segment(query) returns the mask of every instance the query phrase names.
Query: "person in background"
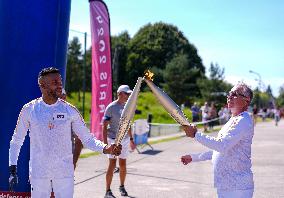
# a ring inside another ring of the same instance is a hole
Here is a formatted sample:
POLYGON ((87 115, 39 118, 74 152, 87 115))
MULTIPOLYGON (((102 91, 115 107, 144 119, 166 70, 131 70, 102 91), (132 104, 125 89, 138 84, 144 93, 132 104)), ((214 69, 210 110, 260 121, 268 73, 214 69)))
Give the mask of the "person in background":
MULTIPOLYGON (((217 118, 217 110, 215 106, 214 102, 212 102, 210 107, 209 110, 208 114, 209 118, 209 120, 211 120, 215 118, 217 118)), ((215 124, 215 121, 210 121, 208 124, 210 129, 214 129, 213 128, 215 124)))
POLYGON ((192 107, 191 106, 192 118, 192 122, 198 122, 199 120, 200 109, 199 108, 196 102, 195 101, 192 107))
POLYGON ((223 113, 224 111, 225 117, 225 122, 226 122, 230 119, 231 115, 231 113, 226 104, 224 107, 223 113))
POLYGON ((68 101, 66 100, 67 98, 67 94, 65 89, 63 87, 62 90, 61 94, 59 98, 65 101, 68 101))
POLYGON ((204 122, 203 124, 204 128, 204 132, 207 132, 208 125, 207 121, 209 120, 209 106, 207 101, 206 103, 205 101, 204 106, 202 106, 200 110, 201 110, 202 114, 202 122, 204 122))
POLYGON ((226 120, 225 122, 225 116, 224 107, 221 107, 221 108, 218 113, 219 119, 219 124, 221 125, 225 124, 226 120))
POLYGON ((263 115, 262 113, 263 117, 262 115, 262 121, 265 121, 267 116, 267 108, 265 106, 263 109, 263 115))
POLYGON ((277 106, 274 110, 274 115, 275 125, 278 126, 278 122, 280 121, 280 110, 277 106))
MULTIPOLYGON (((103 139, 105 144, 109 144, 114 143, 119 127, 119 123, 122 112, 130 94, 132 93, 128 85, 121 85, 117 91, 118 99, 109 104, 106 108, 105 113, 103 119, 103 129, 102 127, 103 135, 103 139)), ((122 150, 121 155, 118 156, 119 164, 120 185, 119 190, 122 196, 129 196, 124 186, 125 181, 127 172, 126 165, 126 160, 129 153, 129 145, 133 151, 135 148, 134 140, 131 131, 131 127, 127 134, 122 141, 122 150)), ((112 192, 110 187, 112 182, 113 175, 116 164, 117 158, 113 155, 108 155, 109 163, 106 175, 106 189, 105 198, 113 198, 115 197, 112 192)))
POLYGON ((256 125, 258 114, 258 110, 257 105, 254 105, 253 108, 253 113, 254 125, 256 125))

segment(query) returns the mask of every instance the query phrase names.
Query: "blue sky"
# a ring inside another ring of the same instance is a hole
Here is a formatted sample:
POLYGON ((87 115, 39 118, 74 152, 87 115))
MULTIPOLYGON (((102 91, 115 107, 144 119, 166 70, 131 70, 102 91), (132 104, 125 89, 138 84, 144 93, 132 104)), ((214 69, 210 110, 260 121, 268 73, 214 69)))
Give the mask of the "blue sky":
MULTIPOLYGON (((254 79, 258 79, 257 74, 249 73, 249 69, 260 74, 264 85, 271 85, 274 95, 278 95, 279 87, 284 84, 284 1, 278 0, 253 0, 249 1, 241 0, 236 1, 216 0, 173 0, 169 1, 161 0, 105 0, 110 14, 111 24, 111 34, 115 36, 126 29, 132 37, 144 25, 148 23, 163 22, 172 24, 178 27, 193 45, 198 49, 198 53, 202 60, 204 65, 208 68, 211 62, 218 63, 220 66, 225 68, 225 79, 234 84, 239 81, 244 81, 254 89, 259 83, 254 79)), ((87 0, 73 0, 71 10, 70 29, 90 33, 89 5, 87 0)), ((70 31, 70 39, 75 35, 82 39, 82 35, 70 31)), ((88 36, 87 46, 90 46, 90 36, 88 36)))

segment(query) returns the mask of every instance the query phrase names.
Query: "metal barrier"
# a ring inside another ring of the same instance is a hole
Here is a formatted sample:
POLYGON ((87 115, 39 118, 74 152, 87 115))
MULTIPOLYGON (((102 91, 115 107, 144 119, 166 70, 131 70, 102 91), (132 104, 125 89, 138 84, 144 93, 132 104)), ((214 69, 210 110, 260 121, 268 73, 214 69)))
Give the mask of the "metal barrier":
MULTIPOLYGON (((176 133, 183 132, 183 131, 180 124, 172 124, 154 123, 150 123, 150 137, 162 136, 176 133)), ((201 125, 216 121, 220 119, 220 117, 206 121, 200 122, 193 122, 193 124, 197 125, 201 125)))

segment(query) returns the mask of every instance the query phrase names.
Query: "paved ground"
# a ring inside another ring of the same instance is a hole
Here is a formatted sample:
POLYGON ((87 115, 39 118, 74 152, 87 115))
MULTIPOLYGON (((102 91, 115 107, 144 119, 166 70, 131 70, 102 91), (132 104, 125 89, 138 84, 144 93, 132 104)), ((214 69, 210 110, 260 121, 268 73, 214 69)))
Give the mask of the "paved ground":
MULTIPOLYGON (((212 198, 216 197, 216 193, 213 187, 213 177, 211 161, 195 163, 185 166, 180 163, 180 156, 189 152, 200 152, 206 150, 206 148, 188 138, 184 137, 177 140, 153 145, 155 151, 148 151, 146 146, 143 154, 139 154, 135 151, 129 156, 128 163, 128 173, 126 181, 126 189, 128 190, 130 197, 141 198, 178 198, 183 197, 206 198, 204 197, 212 198)), ((253 168, 255 184, 255 190, 254 197, 261 198, 277 198, 284 197, 284 121, 282 120, 277 128, 273 122, 263 123, 258 123, 255 129, 252 154, 253 158, 253 168)), ((108 162, 105 156, 101 155, 84 159, 80 159, 75 174, 75 193, 74 197, 78 198, 87 197, 98 198, 103 197, 105 192, 105 170, 108 162)), ((118 190, 119 182, 119 174, 114 174, 112 186, 112 190, 115 196, 121 197, 118 190)))

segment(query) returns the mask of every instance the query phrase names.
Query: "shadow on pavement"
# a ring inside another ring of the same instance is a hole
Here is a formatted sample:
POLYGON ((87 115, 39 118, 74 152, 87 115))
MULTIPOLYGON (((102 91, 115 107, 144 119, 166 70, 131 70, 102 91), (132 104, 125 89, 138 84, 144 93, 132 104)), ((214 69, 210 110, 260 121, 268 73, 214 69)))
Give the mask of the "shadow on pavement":
POLYGON ((158 154, 162 152, 161 150, 147 150, 140 153, 141 154, 154 155, 158 154))
POLYGON ((202 185, 207 186, 211 186, 211 184, 209 183, 205 183, 192 180, 193 181, 188 180, 185 180, 173 178, 164 177, 151 175, 142 174, 136 173, 132 173, 130 172, 127 174, 131 175, 142 176, 140 177, 156 178, 166 180, 173 181, 184 182, 189 183, 202 185))

